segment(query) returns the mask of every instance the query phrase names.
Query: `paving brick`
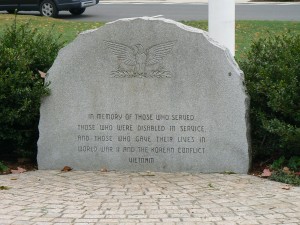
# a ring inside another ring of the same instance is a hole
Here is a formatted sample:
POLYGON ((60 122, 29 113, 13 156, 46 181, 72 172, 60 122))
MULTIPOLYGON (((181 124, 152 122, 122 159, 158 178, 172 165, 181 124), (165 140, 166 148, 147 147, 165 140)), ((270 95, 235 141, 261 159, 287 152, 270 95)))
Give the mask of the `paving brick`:
POLYGON ((51 222, 34 222, 33 225, 53 225, 53 223, 51 222))
POLYGON ((170 222, 177 223, 181 221, 180 218, 164 218, 163 217, 162 222, 166 222, 169 223, 170 222))
POLYGON ((92 218, 96 219, 100 219, 105 218, 105 215, 100 213, 98 214, 87 214, 83 215, 83 219, 84 218, 94 219, 92 218))
POLYGON ((71 225, 95 225, 97 223, 78 223, 76 222, 71 225))
POLYGON ((64 214, 63 213, 62 218, 74 218, 72 219, 79 218, 80 218, 84 215, 79 213, 77 214, 64 214))
POLYGON ((124 214, 129 215, 144 215, 145 214, 145 210, 126 210, 124 214))
POLYGON ((0 193, 1 204, 0 215, 0 225, 65 225, 76 224, 80 225, 117 224, 129 225, 134 224, 163 224, 190 225, 194 224, 207 225, 262 224, 291 225, 300 224, 300 187, 294 187, 288 191, 281 189, 282 184, 246 175, 200 174, 174 173, 157 173, 152 177, 142 176, 138 173, 123 173, 111 172, 105 173, 76 171, 68 173, 62 173, 58 171, 35 171, 18 175, 18 180, 11 180, 13 175, 0 176, 1 185, 14 187, 0 193), (214 188, 207 187, 210 182, 214 188))
POLYGON ((127 217, 127 215, 125 214, 119 214, 117 215, 105 215, 105 219, 123 219, 127 217))
POLYGON ((1 219, 1 223, 3 223, 0 225, 4 224, 2 225, 9 225, 13 223, 13 220, 11 219, 1 219))
POLYGON ((144 219, 148 217, 149 216, 142 214, 144 215, 128 215, 128 218, 131 219, 144 219))
POLYGON ((169 216, 166 214, 151 214, 150 213, 149 218, 156 218, 163 219, 161 218, 166 218, 169 216))
POLYGON ((60 223, 72 223, 74 220, 75 219, 69 218, 54 218, 53 222, 60 223))
POLYGON ((49 222, 55 219, 53 218, 39 217, 35 218, 34 218, 30 221, 37 222, 49 222))
POLYGON ((290 213, 285 213, 283 214, 287 217, 297 218, 300 218, 300 211, 298 208, 299 211, 298 212, 290 213))
POLYGON ((78 218, 80 219, 75 219, 75 221, 73 222, 78 223, 94 223, 98 222, 98 219, 86 219, 78 218))
POLYGON ((239 224, 233 221, 218 221, 220 222, 216 222, 216 225, 236 225, 239 224))
POLYGON ((146 219, 140 219, 140 223, 142 224, 151 223, 155 224, 153 223, 161 222, 160 219, 153 219, 150 218, 146 219))

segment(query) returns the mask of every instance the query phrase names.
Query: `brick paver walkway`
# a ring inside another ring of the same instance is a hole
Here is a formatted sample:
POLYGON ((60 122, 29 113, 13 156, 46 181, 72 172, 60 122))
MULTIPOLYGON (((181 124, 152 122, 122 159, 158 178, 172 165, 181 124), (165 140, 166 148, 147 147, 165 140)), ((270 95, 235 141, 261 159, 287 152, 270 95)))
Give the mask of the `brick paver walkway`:
POLYGON ((270 181, 247 175, 204 174, 170 173, 148 173, 84 172, 36 171, 16 175, 12 174, 0 176, 0 186, 12 187, 8 190, 0 190, 0 225, 19 224, 65 225, 74 224, 78 225, 89 224, 165 224, 199 224, 204 225, 208 224, 219 225, 250 224, 300 224, 300 187, 293 187, 289 190, 282 189, 284 184, 270 181))

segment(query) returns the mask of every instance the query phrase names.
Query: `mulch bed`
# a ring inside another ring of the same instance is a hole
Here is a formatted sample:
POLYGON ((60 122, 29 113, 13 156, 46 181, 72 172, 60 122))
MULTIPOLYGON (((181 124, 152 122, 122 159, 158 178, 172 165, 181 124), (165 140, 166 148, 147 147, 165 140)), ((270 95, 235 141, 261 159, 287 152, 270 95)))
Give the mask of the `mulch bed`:
POLYGON ((19 168, 17 167, 25 169, 27 171, 33 171, 38 169, 37 164, 37 163, 27 159, 18 159, 18 161, 3 161, 4 165, 6 165, 9 169, 8 171, 2 172, 0 170, 0 175, 10 174, 11 172, 11 170, 16 170, 19 168))

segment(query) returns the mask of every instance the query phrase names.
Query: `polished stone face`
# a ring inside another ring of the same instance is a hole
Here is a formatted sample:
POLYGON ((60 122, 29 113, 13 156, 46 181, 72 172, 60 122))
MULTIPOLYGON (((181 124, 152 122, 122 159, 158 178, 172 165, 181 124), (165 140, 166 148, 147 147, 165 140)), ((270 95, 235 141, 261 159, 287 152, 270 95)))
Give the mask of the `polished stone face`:
POLYGON ((61 50, 54 64, 48 73, 46 81, 50 81, 51 95, 43 100, 41 108, 40 137, 38 144, 38 161, 39 169, 58 169, 69 166, 77 170, 99 170, 103 168, 122 171, 161 171, 216 172, 231 171, 239 173, 247 173, 249 166, 249 146, 247 116, 248 101, 243 84, 243 74, 226 49, 209 38, 206 32, 170 20, 142 17, 144 18, 123 19, 108 24, 96 30, 83 33, 73 42, 61 50))

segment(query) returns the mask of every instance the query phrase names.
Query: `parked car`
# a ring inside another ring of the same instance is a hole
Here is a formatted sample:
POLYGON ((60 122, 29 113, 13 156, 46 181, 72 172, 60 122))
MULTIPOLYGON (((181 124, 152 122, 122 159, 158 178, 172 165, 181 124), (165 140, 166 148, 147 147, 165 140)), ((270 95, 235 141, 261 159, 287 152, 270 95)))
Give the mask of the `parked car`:
POLYGON ((92 6, 98 4, 100 0, 0 0, 0 11, 5 10, 9 13, 13 13, 17 10, 18 11, 40 11, 41 15, 51 17, 57 17, 60 10, 61 11, 69 11, 71 14, 76 15, 80 15, 85 11, 86 7, 92 6))

